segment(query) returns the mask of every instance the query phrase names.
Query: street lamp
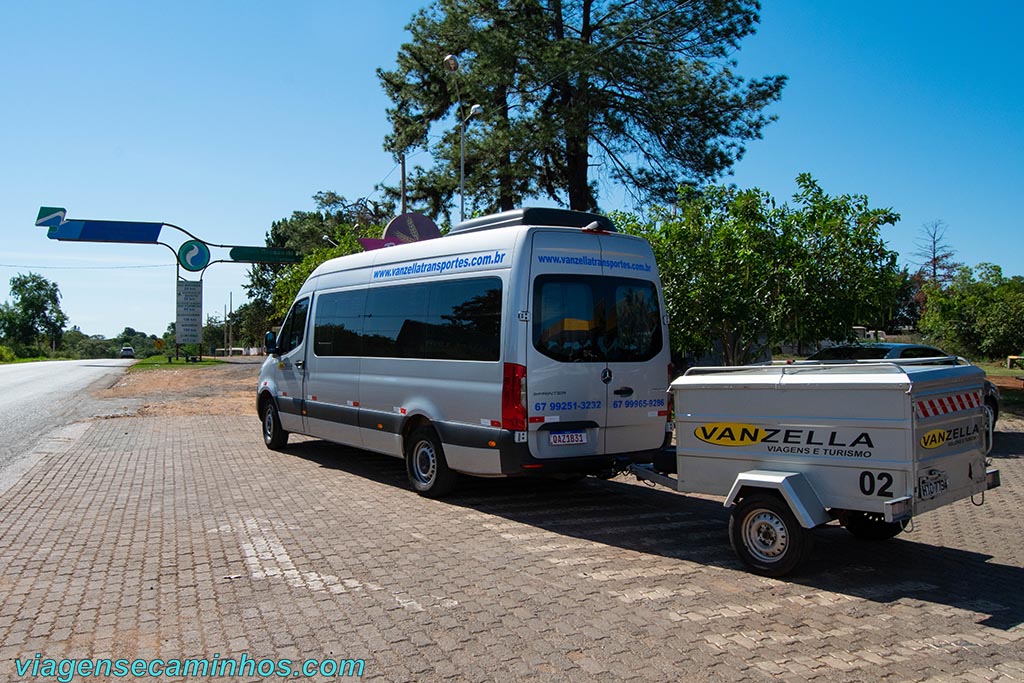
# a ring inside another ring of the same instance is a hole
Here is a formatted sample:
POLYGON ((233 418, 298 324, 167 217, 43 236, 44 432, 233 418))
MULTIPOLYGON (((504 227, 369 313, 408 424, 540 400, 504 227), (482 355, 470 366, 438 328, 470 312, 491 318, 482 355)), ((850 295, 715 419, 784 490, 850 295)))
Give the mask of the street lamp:
POLYGON ((466 123, 475 115, 481 112, 483 108, 480 104, 473 104, 468 114, 460 123, 460 220, 465 220, 464 213, 464 189, 465 167, 465 151, 464 147, 465 127, 466 123))
POLYGON ((479 104, 473 104, 467 116, 462 117, 461 95, 456 74, 459 68, 458 60, 454 55, 448 54, 443 61, 443 66, 448 72, 452 73, 457 95, 457 114, 459 119, 460 131, 460 221, 465 220, 464 209, 465 148, 464 143, 466 123, 474 116, 482 112, 484 108, 479 104))

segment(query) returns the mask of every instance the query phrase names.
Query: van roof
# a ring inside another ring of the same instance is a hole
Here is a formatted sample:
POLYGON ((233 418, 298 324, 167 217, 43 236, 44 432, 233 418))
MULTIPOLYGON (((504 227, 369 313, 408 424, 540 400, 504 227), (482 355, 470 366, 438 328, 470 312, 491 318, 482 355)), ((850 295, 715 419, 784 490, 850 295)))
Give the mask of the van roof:
POLYGON ((451 228, 449 234, 454 234, 486 229, 517 226, 538 226, 584 228, 594 223, 598 229, 609 232, 616 232, 615 226, 608 217, 586 212, 552 208, 528 207, 480 217, 458 223, 451 228))
MULTIPOLYGON (((460 232, 452 231, 440 238, 398 244, 394 246, 337 257, 320 264, 310 275, 303 291, 317 278, 331 273, 371 267, 386 267, 390 264, 425 258, 431 259, 475 251, 486 251, 500 249, 512 249, 521 235, 534 229, 545 229, 572 228, 578 235, 582 229, 596 221, 602 226, 600 230, 610 227, 616 239, 643 241, 640 237, 614 231, 614 226, 606 217, 580 212, 556 209, 532 209, 528 208, 479 218, 459 225, 477 224, 476 229, 471 225, 460 232), (551 226, 537 224, 533 219, 553 221, 557 216, 567 219, 555 221, 551 226), (502 224, 497 221, 503 217, 510 222, 502 224), (579 225, 566 225, 571 220, 579 225), (588 219, 585 223, 582 216, 588 219)), ((506 268, 512 264, 510 259, 503 262, 506 268)))

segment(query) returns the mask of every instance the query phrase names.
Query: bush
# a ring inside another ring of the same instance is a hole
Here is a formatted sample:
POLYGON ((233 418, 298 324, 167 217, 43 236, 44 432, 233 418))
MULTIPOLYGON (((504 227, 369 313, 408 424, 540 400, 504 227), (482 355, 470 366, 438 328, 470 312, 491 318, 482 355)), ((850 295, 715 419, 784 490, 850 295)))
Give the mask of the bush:
POLYGON ((13 350, 5 346, 0 345, 0 363, 9 363, 15 361, 17 357, 13 350))

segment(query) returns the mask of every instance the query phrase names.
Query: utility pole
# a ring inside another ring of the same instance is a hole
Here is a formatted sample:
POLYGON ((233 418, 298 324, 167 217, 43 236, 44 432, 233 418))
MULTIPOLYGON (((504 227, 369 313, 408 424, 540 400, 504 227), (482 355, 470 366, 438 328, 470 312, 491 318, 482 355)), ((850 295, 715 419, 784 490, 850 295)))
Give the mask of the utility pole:
POLYGON ((407 212, 406 199, 406 160, 405 155, 403 152, 400 156, 401 170, 401 193, 400 214, 404 214, 407 212))
POLYGON ((226 321, 228 333, 228 356, 232 356, 233 344, 233 332, 230 320, 233 315, 233 292, 229 292, 229 316, 226 321))

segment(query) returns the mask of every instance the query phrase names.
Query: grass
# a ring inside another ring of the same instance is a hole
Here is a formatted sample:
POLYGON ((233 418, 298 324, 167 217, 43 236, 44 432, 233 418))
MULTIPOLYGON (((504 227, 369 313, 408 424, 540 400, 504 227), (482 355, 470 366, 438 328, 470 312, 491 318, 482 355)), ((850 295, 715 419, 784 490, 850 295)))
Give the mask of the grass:
POLYGON ((154 371, 172 369, 189 369, 197 367, 216 365, 223 363, 225 361, 205 356, 198 362, 186 362, 184 355, 168 363, 166 355, 162 356, 158 355, 139 360, 130 367, 128 371, 133 372, 154 371))
POLYGON ((988 375, 995 376, 1024 376, 1024 368, 1019 367, 1007 368, 1005 360, 1000 362, 975 362, 974 364, 983 369, 988 375))

